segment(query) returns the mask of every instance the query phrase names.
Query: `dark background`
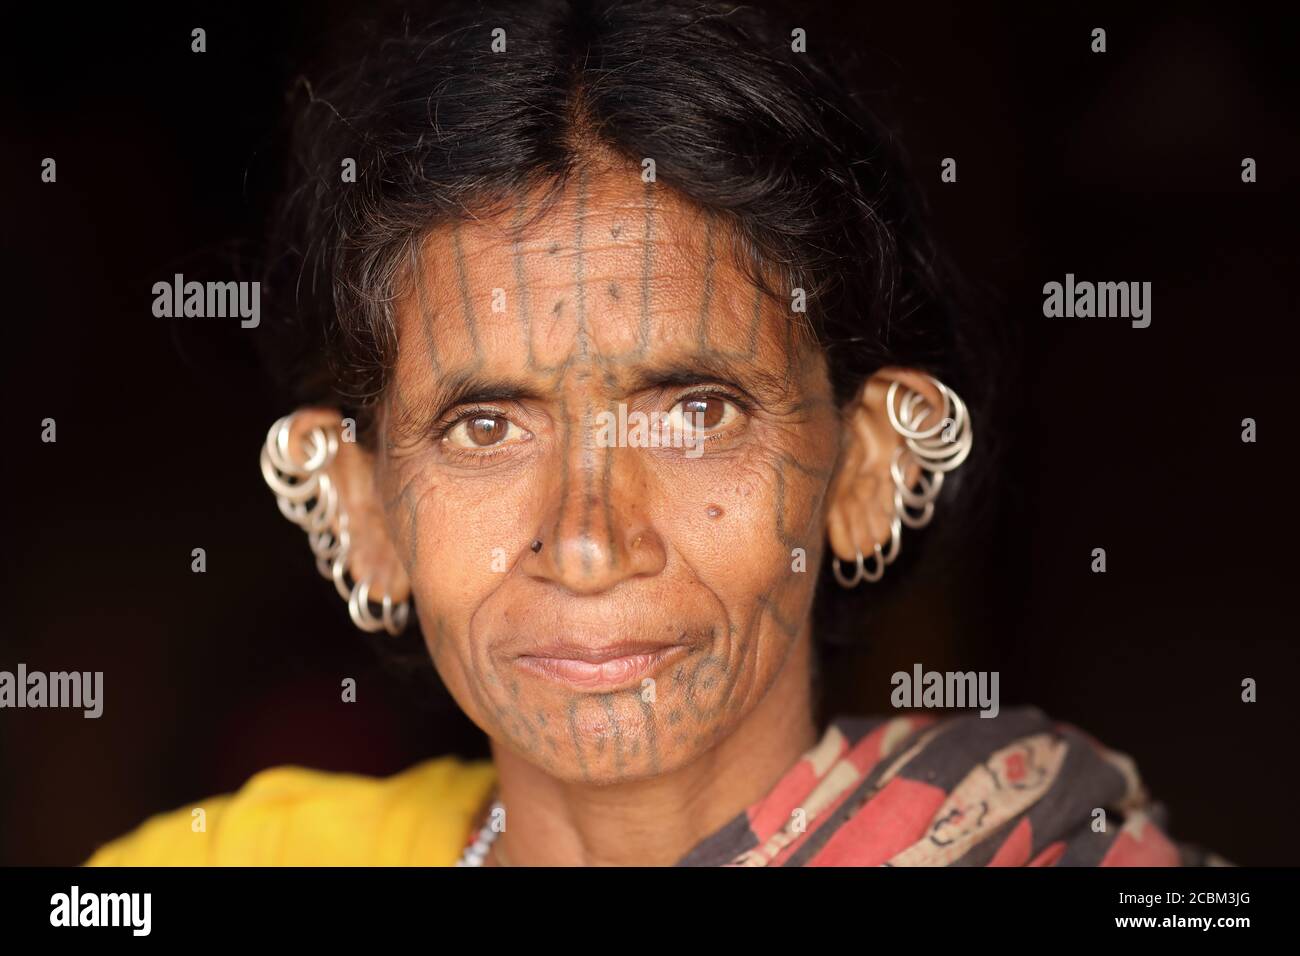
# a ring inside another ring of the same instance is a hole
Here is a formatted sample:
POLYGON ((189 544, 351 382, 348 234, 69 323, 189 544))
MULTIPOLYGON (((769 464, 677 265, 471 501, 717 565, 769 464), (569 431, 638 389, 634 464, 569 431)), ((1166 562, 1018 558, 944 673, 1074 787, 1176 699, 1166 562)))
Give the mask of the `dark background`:
MULTIPOLYGON (((804 5, 790 18, 811 40, 847 42, 874 105, 906 145, 952 257, 1023 333, 1025 362, 1012 390, 1011 451, 989 529, 889 602, 859 656, 829 676, 833 710, 887 710, 890 672, 909 668, 999 670, 1003 708, 1029 702, 1135 757, 1149 789, 1170 808, 1172 833, 1247 865, 1300 863, 1300 834, 1289 824, 1296 783, 1294 422, 1297 106, 1294 29, 1236 4, 1182 11, 1108 4, 1065 10, 859 2, 804 5), (1153 324, 1136 330, 1124 319, 1045 320, 1043 282, 1078 279, 1153 282, 1153 324), (957 157, 959 183, 940 184, 939 160, 957 157), (1108 29, 1108 53, 1089 52, 1092 27, 1108 29), (1258 444, 1240 442, 1242 417, 1259 421, 1258 444), (1259 703, 1240 702, 1243 677, 1259 681, 1259 703), (1107 549, 1108 573, 1090 573, 1092 548, 1107 549), (1259 183, 1241 183, 1240 161, 1257 159, 1259 183)), ((105 716, 93 721, 67 710, 0 710, 0 863, 75 863, 149 814, 238 786, 257 769, 284 763, 381 774, 440 753, 483 754, 485 742, 443 693, 391 674, 312 565, 302 533, 280 517, 257 469, 257 450, 280 408, 258 376, 250 329, 153 318, 151 285, 179 271, 198 280, 233 277, 215 262, 251 256, 277 179, 279 106, 295 67, 348 4, 220 4, 132 12, 46 4, 6 13, 3 100, 3 269, 8 297, 3 348, 5 423, 0 669, 105 671, 105 716), (359 703, 340 703, 339 681, 358 678, 359 703), (44 156, 58 160, 58 184, 39 182, 44 156), (208 30, 208 53, 190 53, 192 27, 208 30), (190 573, 192 548, 207 549, 207 574, 190 573), (57 444, 39 441, 43 418, 57 419, 57 444)))

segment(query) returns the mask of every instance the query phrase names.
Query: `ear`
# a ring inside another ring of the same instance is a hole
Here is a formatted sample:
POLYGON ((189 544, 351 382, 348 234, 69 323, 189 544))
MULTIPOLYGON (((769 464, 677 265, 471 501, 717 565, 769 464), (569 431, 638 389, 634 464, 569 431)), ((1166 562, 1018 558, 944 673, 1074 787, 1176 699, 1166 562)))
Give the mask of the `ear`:
MULTIPOLYGON (((904 440, 891 425, 886 403, 889 386, 895 381, 920 393, 931 408, 943 408, 943 399, 928 377, 915 370, 887 367, 872 375, 844 411, 845 423, 844 446, 838 471, 832 485, 827 520, 828 539, 834 554, 843 561, 854 561, 859 553, 870 556, 876 543, 888 550, 895 511, 894 496, 895 488, 890 469, 895 451, 904 445, 904 440)), ((916 462, 909 462, 904 475, 910 487, 918 480, 920 469, 916 462)))
MULTIPOLYGON (((290 439, 297 452, 294 459, 302 461, 306 440, 314 428, 321 427, 339 437, 335 460, 325 469, 338 492, 339 514, 346 515, 350 544, 347 561, 347 570, 354 581, 370 580, 369 600, 378 605, 386 594, 396 603, 409 598, 411 591, 410 580, 389 535, 375 478, 375 456, 354 440, 353 429, 344 432, 344 421, 339 410, 311 407, 301 409, 295 417, 290 439)), ((337 516, 332 527, 338 533, 340 520, 337 516)))

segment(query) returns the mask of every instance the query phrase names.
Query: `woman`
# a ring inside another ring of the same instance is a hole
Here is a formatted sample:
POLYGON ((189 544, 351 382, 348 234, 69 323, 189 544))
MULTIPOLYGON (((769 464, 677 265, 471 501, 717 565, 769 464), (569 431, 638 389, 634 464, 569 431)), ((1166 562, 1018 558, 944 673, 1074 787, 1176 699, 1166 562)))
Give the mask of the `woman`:
POLYGON ((299 350, 280 357, 300 406, 269 429, 260 467, 285 516, 306 530, 311 553, 363 631, 396 633, 415 625, 449 693, 491 740, 491 762, 434 759, 383 781, 283 767, 260 773, 237 792, 164 814, 95 853, 93 864, 880 865, 1174 865, 1200 858, 1167 838, 1128 760, 1031 708, 984 716, 814 719, 814 618, 856 632, 871 591, 897 574, 914 531, 979 499, 970 469, 987 465, 994 332, 957 307, 888 140, 790 25, 764 22, 748 12, 656 2, 490 9, 465 20, 379 30, 361 55, 320 85, 303 84, 297 150, 266 286, 284 302, 299 350))

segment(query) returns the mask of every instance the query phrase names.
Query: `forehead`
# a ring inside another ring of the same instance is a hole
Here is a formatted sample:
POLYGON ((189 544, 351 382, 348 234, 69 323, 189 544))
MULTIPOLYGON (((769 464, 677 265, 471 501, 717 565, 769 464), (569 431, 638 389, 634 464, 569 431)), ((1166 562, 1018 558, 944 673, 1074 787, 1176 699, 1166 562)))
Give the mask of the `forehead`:
POLYGON ((423 237, 406 266, 397 307, 400 373, 498 372, 504 374, 560 368, 587 361, 631 369, 639 360, 670 360, 705 355, 741 366, 787 366, 792 343, 790 313, 759 290, 739 265, 730 233, 723 222, 663 186, 644 183, 636 170, 579 171, 542 207, 542 194, 526 196, 513 208, 493 216, 438 227, 423 237))

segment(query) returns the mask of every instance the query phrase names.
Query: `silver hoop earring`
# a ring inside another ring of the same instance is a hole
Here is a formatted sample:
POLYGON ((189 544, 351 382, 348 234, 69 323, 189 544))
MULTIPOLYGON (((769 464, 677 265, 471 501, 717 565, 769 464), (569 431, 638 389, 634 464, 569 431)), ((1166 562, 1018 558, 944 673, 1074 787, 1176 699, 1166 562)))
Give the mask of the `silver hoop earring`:
MULTIPOLYGON (((860 550, 856 552, 854 572, 852 578, 844 574, 838 557, 832 557, 832 571, 838 583, 846 589, 852 589, 863 581, 877 582, 882 578, 886 565, 892 561, 892 557, 886 556, 881 545, 876 542, 871 556, 874 560, 873 569, 869 571, 866 565, 867 557, 860 550)), ((891 544, 891 550, 896 556, 897 546, 891 544)), ((891 538, 891 542, 898 539, 891 538)))
POLYGON ((883 554, 883 560, 886 565, 891 564, 895 561, 901 548, 901 520, 897 514, 891 521, 891 533, 889 550, 883 554))
POLYGON ((878 582, 883 576, 886 563, 882 551, 882 546, 876 542, 873 547, 874 570, 868 571, 865 566, 863 553, 859 551, 857 555, 857 564, 862 580, 873 583, 878 582))
POLYGON ((918 529, 926 526, 933 517, 935 503, 942 489, 945 475, 963 464, 973 447, 973 430, 968 409, 958 394, 931 376, 926 376, 943 400, 942 412, 937 414, 922 394, 895 381, 891 383, 886 396, 886 408, 891 426, 905 440, 892 457, 890 471, 895 487, 894 504, 897 517, 910 528, 918 529), (916 488, 909 485, 906 475, 910 465, 918 469, 916 488))
POLYGON ((832 571, 838 583, 843 587, 847 589, 851 589, 856 586, 861 580, 861 561, 862 557, 861 552, 858 552, 857 567, 854 575, 851 579, 845 575, 842 570, 840 560, 837 556, 832 558, 832 571))
POLYGON ((891 426, 904 442, 895 452, 890 462, 890 474, 895 487, 888 551, 879 542, 873 545, 873 570, 868 571, 863 553, 857 550, 854 576, 845 575, 838 558, 832 558, 832 569, 837 582, 845 588, 854 588, 863 580, 875 582, 880 580, 886 566, 895 562, 901 547, 901 526, 920 530, 930 522, 946 475, 964 463, 973 446, 973 431, 969 411, 957 393, 928 374, 927 378, 943 400, 942 414, 937 414, 923 394, 896 381, 890 384, 886 397, 886 408, 891 426), (918 471, 915 487, 907 481, 907 470, 914 465, 918 471))
POLYGON ((281 514, 305 531, 320 575, 333 581, 340 596, 348 603, 349 613, 356 626, 368 632, 384 630, 393 635, 401 634, 409 620, 409 602, 404 600, 395 606, 387 593, 383 598, 381 612, 377 617, 369 607, 369 579, 348 585, 347 564, 351 542, 347 514, 341 503, 337 488, 326 470, 337 455, 339 438, 336 430, 315 426, 305 440, 307 458, 301 463, 294 461, 290 445, 297 412, 278 420, 270 427, 260 455, 260 466, 264 480, 275 495, 281 514))

